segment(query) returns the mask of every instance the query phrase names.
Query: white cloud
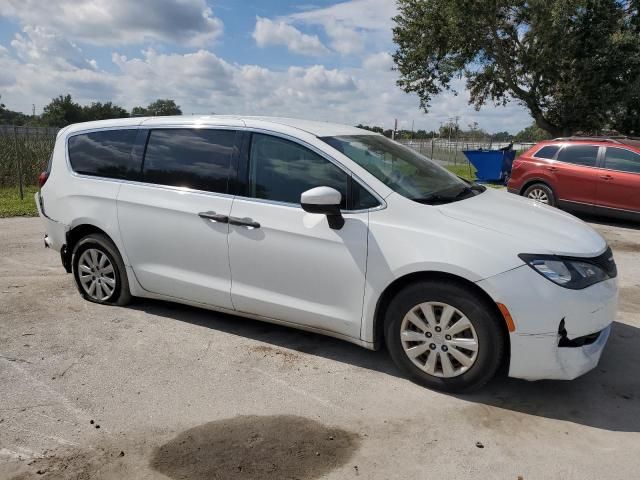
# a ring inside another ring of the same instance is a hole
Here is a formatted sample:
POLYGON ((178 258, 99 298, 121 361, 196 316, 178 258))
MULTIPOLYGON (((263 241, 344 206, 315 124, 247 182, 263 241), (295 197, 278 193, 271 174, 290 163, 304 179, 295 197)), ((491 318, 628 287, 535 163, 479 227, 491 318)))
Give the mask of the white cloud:
POLYGON ((135 43, 139 44, 149 41, 172 42, 189 46, 202 46, 219 37, 223 30, 222 21, 214 16, 211 9, 204 0, 61 0, 44 2, 39 0, 0 0, 0 17, 17 18, 22 25, 36 25, 53 31, 62 32, 69 38, 79 41, 97 45, 121 45, 135 43))
POLYGON ((393 61, 392 57, 389 53, 385 52, 381 52, 367 56, 363 61, 363 68, 370 70, 390 71, 393 66, 393 61))
POLYGON ((340 24, 331 24, 329 23, 324 26, 326 34, 332 39, 330 44, 333 49, 343 55, 350 55, 359 53, 364 50, 364 39, 362 33, 355 29, 348 28, 340 24))
POLYGON ((24 31, 25 35, 17 34, 11 44, 19 58, 28 63, 41 63, 50 64, 58 68, 67 70, 71 68, 90 68, 95 69, 97 66, 94 60, 86 59, 79 47, 58 34, 42 27, 25 26, 24 31))
POLYGON ((392 24, 392 18, 397 12, 394 0, 352 0, 346 2, 340 3, 324 8, 310 9, 306 11, 290 15, 289 18, 306 23, 324 25, 332 23, 337 23, 349 28, 354 28, 368 30, 386 30, 391 28, 392 24))
POLYGON ((287 22, 323 27, 331 42, 331 47, 343 55, 351 55, 363 51, 367 43, 378 48, 391 41, 392 18, 397 12, 395 2, 391 0, 353 0, 322 8, 316 8, 293 14, 286 17, 287 22))
POLYGON ((273 21, 267 18, 257 17, 253 37, 259 47, 263 47, 273 45, 282 45, 287 47, 289 51, 299 54, 317 56, 325 54, 329 52, 316 35, 310 35, 304 34, 294 27, 282 21, 273 21))

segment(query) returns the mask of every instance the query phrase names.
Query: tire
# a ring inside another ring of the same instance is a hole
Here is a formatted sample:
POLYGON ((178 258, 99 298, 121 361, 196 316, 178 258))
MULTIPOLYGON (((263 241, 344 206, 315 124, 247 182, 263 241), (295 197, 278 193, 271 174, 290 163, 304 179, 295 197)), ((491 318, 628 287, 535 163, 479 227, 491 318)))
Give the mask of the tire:
POLYGON ((131 302, 131 298, 125 266, 115 244, 105 235, 96 233, 85 236, 76 243, 72 255, 72 269, 76 285, 83 298, 94 303, 123 306, 131 302), (91 284, 95 284, 92 293, 91 284))
POLYGON ((523 196, 529 198, 533 199, 551 206, 556 206, 556 200, 555 195, 552 189, 547 185, 543 183, 536 183, 531 185, 524 191, 523 196))
POLYGON ((405 287, 391 301, 385 314, 385 343, 396 365, 416 382, 429 388, 454 393, 470 392, 481 387, 494 377, 503 360, 505 345, 505 334, 498 316, 484 298, 472 289, 458 282, 445 280, 419 282, 405 287), (412 323, 416 314, 429 329, 421 329, 412 323), (449 307, 455 311, 449 320, 449 329, 443 329, 449 307), (436 323, 428 325, 428 316, 423 313, 430 308, 436 323), (464 317, 472 327, 453 333, 465 326, 464 317), (410 357, 426 348, 424 352, 414 359, 410 357), (410 355, 406 349, 417 347, 410 355), (467 365, 463 365, 458 359, 462 359, 467 365), (475 340, 475 354, 472 347, 475 340))

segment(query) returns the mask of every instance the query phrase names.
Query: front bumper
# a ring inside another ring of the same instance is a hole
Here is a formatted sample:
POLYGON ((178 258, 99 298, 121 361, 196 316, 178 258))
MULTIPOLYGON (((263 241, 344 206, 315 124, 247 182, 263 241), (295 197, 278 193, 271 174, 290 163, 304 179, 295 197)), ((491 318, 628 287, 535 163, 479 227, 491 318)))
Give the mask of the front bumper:
POLYGON ((617 278, 598 283, 582 290, 569 290, 554 284, 535 272, 527 265, 478 282, 492 297, 495 301, 506 305, 515 323, 515 331, 510 334, 510 357, 509 376, 529 380, 552 379, 573 379, 594 368, 597 364, 609 336, 611 325, 616 316, 618 291, 617 278), (588 343, 584 345, 579 339, 592 335, 588 343))
POLYGON ((580 347, 564 346, 559 346, 559 335, 525 335, 511 334, 511 359, 508 376, 530 380, 553 379, 558 380, 569 380, 574 379, 586 373, 596 367, 610 334, 611 324, 600 331, 595 342, 580 347))

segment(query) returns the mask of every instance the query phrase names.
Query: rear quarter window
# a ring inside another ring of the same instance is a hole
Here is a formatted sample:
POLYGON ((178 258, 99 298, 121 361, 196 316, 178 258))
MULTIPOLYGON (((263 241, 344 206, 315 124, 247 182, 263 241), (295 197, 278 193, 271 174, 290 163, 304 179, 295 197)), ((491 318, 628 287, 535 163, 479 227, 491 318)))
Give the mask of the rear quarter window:
POLYGON ((135 160, 131 154, 137 134, 137 129, 115 130, 101 131, 75 135, 68 139, 68 149, 69 159, 72 169, 77 173, 88 175, 121 179, 136 179, 140 171, 140 162, 135 160))

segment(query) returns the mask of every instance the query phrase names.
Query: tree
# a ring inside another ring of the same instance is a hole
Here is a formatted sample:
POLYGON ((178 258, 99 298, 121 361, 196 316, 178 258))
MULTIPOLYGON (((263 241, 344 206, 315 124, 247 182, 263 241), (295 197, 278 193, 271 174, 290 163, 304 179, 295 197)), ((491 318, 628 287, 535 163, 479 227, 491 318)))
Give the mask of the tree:
POLYGON ((117 118, 125 118, 129 116, 128 112, 123 108, 110 102, 103 103, 97 102, 93 102, 91 105, 82 107, 84 121, 99 120, 117 118))
POLYGON ((503 132, 497 132, 491 135, 491 139, 496 142, 509 142, 513 139, 513 135, 506 131, 501 131, 503 132))
POLYGON ((20 112, 13 111, 6 108, 5 104, 1 103, 1 95, 0 97, 0 124, 19 125, 24 125, 28 121, 30 117, 20 112))
POLYGON ((422 108, 426 111, 433 97, 446 90, 455 90, 454 80, 465 76, 471 102, 478 110, 488 101, 503 105, 514 99, 527 108, 538 126, 554 136, 568 135, 576 131, 596 131, 616 121, 623 128, 627 128, 628 119, 633 117, 634 108, 628 113, 633 98, 629 95, 630 85, 636 85, 640 74, 640 22, 638 18, 639 1, 603 0, 476 0, 398 0, 399 14, 394 19, 394 40, 398 47, 393 57, 400 76, 398 84, 404 91, 417 94, 422 108))
POLYGON ((146 107, 134 107, 131 112, 131 116, 158 116, 179 115, 183 114, 180 108, 173 99, 158 99, 150 104, 146 107))
POLYGON ((53 99, 49 104, 45 106, 41 117, 41 121, 44 125, 54 127, 63 127, 70 124, 84 121, 82 107, 77 103, 73 101, 71 95, 69 94, 64 96, 62 95, 53 99))
POLYGON ((519 132, 513 137, 513 141, 518 142, 536 142, 548 139, 552 138, 551 137, 548 132, 538 127, 536 123, 532 123, 533 124, 525 128, 519 132))

